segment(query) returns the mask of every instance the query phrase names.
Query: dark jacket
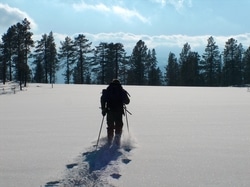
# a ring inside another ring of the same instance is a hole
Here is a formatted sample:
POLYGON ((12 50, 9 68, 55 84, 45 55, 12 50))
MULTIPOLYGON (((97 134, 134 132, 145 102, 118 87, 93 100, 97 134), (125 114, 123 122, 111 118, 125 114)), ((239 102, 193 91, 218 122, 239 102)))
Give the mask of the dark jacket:
POLYGON ((123 108, 124 104, 129 104, 130 100, 128 96, 128 95, 127 91, 122 88, 121 84, 114 83, 110 83, 110 84, 107 88, 102 91, 101 102, 101 106, 102 110, 113 111, 120 112, 124 113, 124 112, 123 108))

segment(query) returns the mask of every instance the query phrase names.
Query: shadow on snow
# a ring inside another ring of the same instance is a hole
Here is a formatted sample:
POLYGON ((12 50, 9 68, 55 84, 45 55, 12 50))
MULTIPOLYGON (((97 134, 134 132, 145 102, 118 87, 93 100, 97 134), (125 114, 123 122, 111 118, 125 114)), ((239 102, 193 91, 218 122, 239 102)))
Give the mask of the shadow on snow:
POLYGON ((97 187, 103 186, 108 187, 108 186, 112 187, 113 185, 108 181, 111 179, 118 179, 122 176, 119 172, 120 164, 127 164, 131 161, 128 157, 130 151, 134 148, 129 140, 122 143, 120 147, 114 145, 110 145, 112 146, 106 144, 106 138, 102 138, 100 141, 100 145, 97 150, 96 147, 92 147, 87 151, 81 154, 75 163, 70 164, 66 165, 67 170, 64 179, 57 181, 52 181, 47 183, 44 187, 53 187, 58 186, 62 187, 85 186, 92 187, 99 186, 97 187))

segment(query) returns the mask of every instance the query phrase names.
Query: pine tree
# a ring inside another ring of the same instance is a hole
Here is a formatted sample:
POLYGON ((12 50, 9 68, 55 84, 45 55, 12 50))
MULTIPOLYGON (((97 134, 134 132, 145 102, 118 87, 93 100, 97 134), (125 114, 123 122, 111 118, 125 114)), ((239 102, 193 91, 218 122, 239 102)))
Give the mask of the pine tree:
POLYGON ((82 34, 80 34, 76 37, 75 38, 74 42, 76 49, 76 65, 73 71, 73 80, 75 84, 82 84, 87 83, 87 80, 89 77, 90 70, 89 70, 91 63, 90 57, 88 55, 94 51, 91 49, 91 45, 92 43, 82 34))
POLYGON ((48 53, 47 51, 48 63, 48 71, 49 79, 49 83, 55 83, 56 79, 56 72, 58 71, 59 67, 59 61, 57 57, 57 52, 56 45, 54 39, 53 32, 51 31, 48 36, 47 41, 47 45, 48 53))
POLYGON ((34 77, 34 81, 37 83, 44 83, 45 81, 44 76, 45 78, 44 73, 44 69, 41 61, 37 60, 37 62, 33 62, 36 64, 34 77))
POLYGON ((15 75, 20 84, 20 89, 22 89, 22 84, 23 82, 25 87, 27 82, 30 78, 31 71, 28 64, 28 56, 30 52, 30 48, 34 46, 34 42, 32 38, 33 33, 28 30, 32 29, 30 27, 30 23, 26 18, 21 22, 23 23, 17 23, 16 26, 16 30, 13 40, 14 38, 14 48, 15 54, 14 58, 15 66, 15 75))
POLYGON ((243 51, 242 50, 242 46, 237 44, 237 40, 231 38, 226 42, 223 54, 223 59, 224 63, 223 68, 223 82, 224 86, 237 85, 243 84, 242 83, 242 55, 243 51))
POLYGON ((147 51, 147 54, 144 67, 144 71, 145 83, 143 84, 148 85, 152 84, 150 82, 150 72, 151 66, 153 62, 151 51, 149 48, 147 51))
POLYGON ((36 80, 39 81, 43 81, 43 83, 54 83, 56 78, 56 73, 59 68, 59 64, 58 63, 56 45, 54 41, 53 33, 51 31, 48 36, 47 34, 42 35, 42 39, 38 41, 37 40, 37 45, 35 46, 35 50, 33 55, 34 59, 34 62, 33 62, 36 66, 36 70, 35 74, 38 75, 39 79, 36 80), (41 71, 41 67, 43 68, 43 72, 38 72, 36 71, 41 71), (44 74, 42 77, 41 74, 44 74))
POLYGON ((145 76, 145 65, 147 61, 147 51, 148 49, 144 41, 140 40, 139 40, 133 50, 130 60, 131 68, 128 75, 128 84, 143 85, 146 83, 145 76))
POLYGON ((243 47, 241 43, 239 43, 236 54, 236 58, 238 62, 239 74, 238 81, 238 85, 243 85, 244 83, 244 63, 243 61, 244 51, 243 47))
POLYGON ((128 72, 130 68, 129 63, 129 59, 130 57, 126 55, 126 54, 124 51, 123 58, 122 56, 120 65, 119 69, 120 67, 119 72, 119 78, 120 82, 124 85, 127 84, 128 72))
POLYGON ((97 83, 101 84, 105 84, 105 77, 107 58, 107 48, 108 44, 103 42, 102 42, 97 46, 95 47, 94 52, 94 59, 91 65, 92 67, 92 71, 96 77, 96 79, 97 83))
POLYGON ((168 86, 177 86, 179 83, 179 66, 177 60, 177 58, 176 58, 174 53, 170 52, 169 55, 168 59, 168 63, 166 67, 166 82, 168 86))
POLYGON ((7 68, 6 61, 3 60, 3 45, 1 41, 0 42, 0 80, 4 81, 3 82, 4 85, 6 81, 6 72, 7 68))
POLYGON ((13 77, 12 75, 13 71, 12 69, 14 65, 12 60, 15 54, 14 53, 15 47, 14 43, 14 39, 16 32, 16 25, 12 25, 2 37, 2 42, 3 40, 2 47, 2 72, 3 82, 4 84, 7 79, 10 81, 12 81, 13 77))
POLYGON ((200 57, 198 53, 196 52, 192 52, 191 49, 190 45, 187 43, 185 43, 181 53, 180 54, 179 65, 180 63, 180 85, 185 86, 197 86, 201 84, 200 81, 200 69, 199 65, 200 61, 200 57))
POLYGON ((207 41, 208 41, 204 54, 202 56, 203 60, 201 62, 201 69, 204 81, 204 85, 207 86, 218 86, 220 85, 221 69, 221 59, 219 49, 214 40, 212 36, 210 37, 209 37, 207 41))
POLYGON ((113 78, 120 79, 120 74, 119 76, 120 68, 121 64, 123 63, 123 59, 125 52, 123 44, 119 43, 115 43, 114 45, 115 61, 115 77, 113 78))
POLYGON ((185 43, 180 54, 179 62, 180 76, 180 85, 183 86, 187 86, 189 85, 188 80, 190 75, 189 74, 189 69, 188 58, 191 51, 191 48, 189 44, 187 43, 185 43))
POLYGON ((113 80, 111 79, 117 78, 115 79, 120 79, 121 77, 120 72, 121 74, 121 68, 125 66, 123 66, 124 61, 125 51, 123 45, 120 43, 100 43, 95 49, 95 53, 94 68, 91 70, 96 73, 98 78, 98 82, 99 82, 103 83, 101 84, 108 83, 113 80))
POLYGON ((35 81, 37 81, 39 83, 48 83, 48 60, 47 55, 48 57, 47 50, 47 34, 43 34, 41 39, 38 41, 37 42, 33 55, 34 60, 33 62, 35 65, 35 74, 36 76, 35 81))
POLYGON ((109 43, 107 46, 107 51, 106 49, 107 54, 106 58, 107 58, 106 66, 105 79, 106 79, 105 81, 109 82, 113 80, 111 79, 119 79, 120 77, 119 72, 120 74, 120 67, 123 61, 123 56, 124 58, 125 51, 122 44, 120 43, 109 43))
POLYGON ((66 68, 64 73, 63 74, 65 78, 65 83, 69 84, 71 80, 73 71, 73 65, 74 65, 76 60, 75 58, 75 54, 76 50, 74 45, 74 41, 69 37, 66 37, 65 40, 66 41, 60 42, 61 46, 59 49, 59 55, 58 55, 61 62, 62 67, 65 68, 66 68))
POLYGON ((159 67, 157 67, 157 65, 158 61, 157 63, 156 53, 155 49, 152 49, 152 53, 149 49, 148 51, 147 64, 148 68, 147 75, 148 85, 161 85, 161 79, 162 75, 161 71, 159 67))
POLYGON ((116 53, 116 44, 112 43, 109 43, 107 46, 107 60, 106 67, 105 78, 105 82, 109 82, 108 83, 112 81, 112 79, 117 78, 118 65, 116 53))
POLYGON ((250 45, 248 48, 244 53, 243 61, 244 63, 244 83, 246 84, 250 84, 250 45))
POLYGON ((188 86, 199 86, 201 85, 200 76, 200 65, 199 67, 200 61, 200 57, 198 53, 196 52, 190 52, 188 56, 187 64, 186 69, 187 73, 188 71, 188 76, 186 78, 186 82, 188 86))

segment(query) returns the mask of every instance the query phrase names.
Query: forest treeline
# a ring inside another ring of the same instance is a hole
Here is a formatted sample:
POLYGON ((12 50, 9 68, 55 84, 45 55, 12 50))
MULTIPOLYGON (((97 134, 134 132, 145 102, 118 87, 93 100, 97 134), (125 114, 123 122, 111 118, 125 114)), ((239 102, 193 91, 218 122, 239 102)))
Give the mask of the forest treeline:
POLYGON ((191 50, 191 46, 187 43, 185 43, 178 57, 174 53, 170 52, 164 69, 160 69, 158 64, 156 51, 147 47, 144 41, 140 40, 136 43, 130 55, 127 54, 122 43, 113 43, 101 42, 98 46, 92 47, 92 42, 87 39, 85 35, 81 34, 73 38, 65 37, 64 41, 60 41, 60 46, 56 46, 54 39, 53 32, 42 35, 40 40, 36 41, 32 39, 33 33, 31 32, 30 23, 26 18, 20 22, 9 27, 7 31, 2 36, 0 43, 0 80, 4 83, 7 81, 17 81, 22 85, 26 86, 27 82, 46 83, 55 83, 58 72, 63 72, 63 76, 66 84, 108 84, 113 78, 118 78, 122 84, 137 85, 157 85, 180 86, 238 86, 250 83, 250 47, 245 50, 242 45, 233 38, 228 39, 225 43, 224 50, 221 52, 213 37, 209 37, 203 55, 191 50))

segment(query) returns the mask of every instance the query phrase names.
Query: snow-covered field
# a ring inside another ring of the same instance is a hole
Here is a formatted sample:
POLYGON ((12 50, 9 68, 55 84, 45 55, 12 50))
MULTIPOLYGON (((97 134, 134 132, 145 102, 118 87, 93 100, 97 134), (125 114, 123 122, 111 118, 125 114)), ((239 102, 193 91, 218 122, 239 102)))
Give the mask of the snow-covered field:
POLYGON ((113 186, 122 187, 139 186, 195 187, 199 186, 206 187, 236 187, 250 186, 250 92, 245 88, 160 87, 124 86, 131 96, 131 102, 127 109, 133 114, 128 116, 129 133, 127 129, 126 118, 124 118, 124 130, 121 147, 118 149, 114 147, 108 148, 104 145, 107 125, 103 124, 99 147, 97 151, 94 146, 96 143, 102 119, 99 100, 101 91, 107 85, 56 85, 31 84, 24 90, 15 94, 0 94, 0 187, 15 187, 66 186, 73 186, 79 184, 83 186, 113 186))

